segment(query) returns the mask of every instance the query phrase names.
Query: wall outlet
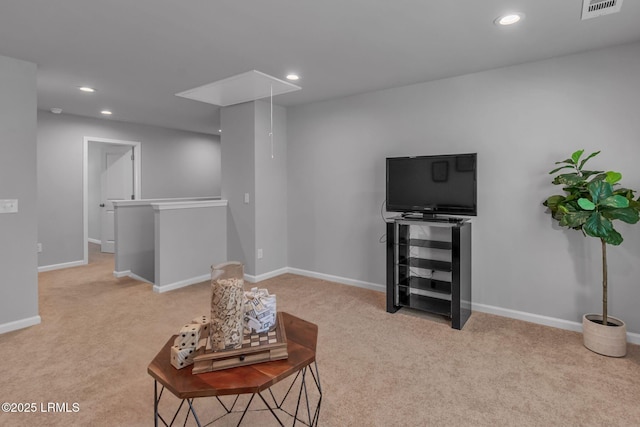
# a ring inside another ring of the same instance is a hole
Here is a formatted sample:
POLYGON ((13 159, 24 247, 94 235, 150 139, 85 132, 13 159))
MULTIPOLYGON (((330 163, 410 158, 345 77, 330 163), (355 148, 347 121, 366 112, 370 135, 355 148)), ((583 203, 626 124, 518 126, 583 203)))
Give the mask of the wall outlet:
POLYGON ((258 259, 262 259, 263 257, 263 249, 258 249, 257 252, 257 257, 258 259))
POLYGON ((4 200, 0 200, 0 213, 17 213, 18 211, 18 200, 16 199, 2 199, 4 200))
POLYGON ((43 243, 37 243, 37 252, 40 253, 41 253, 43 249, 42 244, 43 243))

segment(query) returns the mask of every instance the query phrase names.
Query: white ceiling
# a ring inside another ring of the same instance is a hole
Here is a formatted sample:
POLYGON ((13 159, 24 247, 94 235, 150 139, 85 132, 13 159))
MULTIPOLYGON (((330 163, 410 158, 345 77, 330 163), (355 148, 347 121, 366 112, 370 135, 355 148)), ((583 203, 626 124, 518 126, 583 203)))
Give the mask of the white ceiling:
POLYGON ((63 112, 101 118, 99 111, 107 107, 114 112, 108 120, 120 120, 209 133, 217 133, 219 112, 216 106, 174 96, 180 92, 255 69, 281 79, 289 72, 299 72, 302 90, 275 97, 274 103, 289 106, 458 75, 640 40, 640 0, 625 0, 620 13, 581 21, 582 0, 318 0, 107 0, 0 0, 0 54, 38 64, 38 108, 62 107, 63 112), (492 23, 497 16, 510 11, 524 12, 526 19, 514 27, 498 27, 492 23), (98 91, 93 94, 82 93, 75 88, 81 85, 93 85, 98 91))

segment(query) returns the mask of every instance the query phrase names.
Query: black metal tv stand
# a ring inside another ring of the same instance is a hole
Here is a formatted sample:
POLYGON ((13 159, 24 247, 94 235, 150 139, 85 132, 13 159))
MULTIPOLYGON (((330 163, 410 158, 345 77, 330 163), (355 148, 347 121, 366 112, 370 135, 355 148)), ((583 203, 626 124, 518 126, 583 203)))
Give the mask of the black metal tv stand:
POLYGON ((440 216, 433 214, 423 213, 425 214, 404 214, 398 219, 415 220, 426 222, 435 222, 454 223, 458 223, 462 221, 468 221, 464 219, 457 217, 440 216))
POLYGON ((452 328, 461 329, 471 314, 471 223, 466 219, 447 217, 415 217, 407 215, 397 218, 387 224, 387 311, 392 313, 404 306, 450 317, 452 328))

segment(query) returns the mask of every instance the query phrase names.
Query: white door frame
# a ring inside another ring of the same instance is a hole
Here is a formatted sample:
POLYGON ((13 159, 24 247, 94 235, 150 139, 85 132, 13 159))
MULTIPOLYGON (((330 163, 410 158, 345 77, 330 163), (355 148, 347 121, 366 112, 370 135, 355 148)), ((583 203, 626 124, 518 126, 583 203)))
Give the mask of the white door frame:
POLYGON ((118 140, 105 138, 91 137, 85 136, 83 146, 83 221, 84 229, 83 233, 84 255, 83 263, 88 265, 88 176, 88 148, 90 142, 104 143, 133 146, 134 158, 134 198, 137 200, 141 198, 141 183, 140 179, 141 173, 141 142, 136 141, 118 140))

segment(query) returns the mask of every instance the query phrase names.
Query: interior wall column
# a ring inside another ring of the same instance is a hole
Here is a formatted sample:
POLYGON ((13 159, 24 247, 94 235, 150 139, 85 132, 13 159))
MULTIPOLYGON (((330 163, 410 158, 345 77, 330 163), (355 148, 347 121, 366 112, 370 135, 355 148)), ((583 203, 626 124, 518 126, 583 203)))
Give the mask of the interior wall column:
POLYGON ((245 274, 252 278, 259 280, 266 274, 279 271, 287 266, 286 205, 286 113, 284 108, 273 105, 273 151, 271 145, 271 104, 261 101, 253 101, 221 108, 221 196, 228 201, 227 255, 230 261, 242 262, 245 267, 245 274))

